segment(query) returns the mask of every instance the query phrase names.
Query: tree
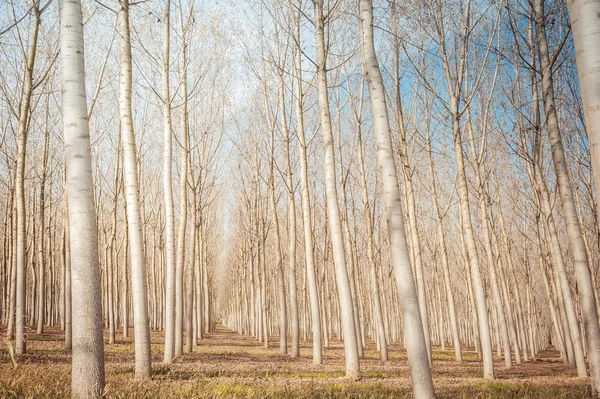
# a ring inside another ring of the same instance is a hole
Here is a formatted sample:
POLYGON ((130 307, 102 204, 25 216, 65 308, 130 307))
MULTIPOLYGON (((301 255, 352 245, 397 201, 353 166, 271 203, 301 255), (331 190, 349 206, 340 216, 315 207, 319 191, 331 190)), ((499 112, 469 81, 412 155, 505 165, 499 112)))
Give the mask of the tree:
POLYGON ((31 9, 34 19, 26 64, 23 88, 23 95, 19 112, 16 187, 15 195, 16 199, 17 228, 16 265, 16 321, 15 326, 16 354, 25 354, 26 350, 25 331, 25 325, 27 316, 26 299, 26 255, 26 239, 26 209, 24 188, 25 184, 25 174, 26 152, 30 107, 34 89, 33 82, 33 72, 36 58, 39 29, 41 22, 41 12, 36 2, 31 9))
POLYGON ((312 213, 308 176, 307 145, 305 134, 303 102, 304 100, 302 74, 302 64, 301 59, 302 55, 300 31, 300 20, 302 13, 302 1, 299 0, 294 20, 294 40, 295 44, 294 67, 296 87, 296 105, 295 109, 296 119, 296 128, 300 153, 300 177, 302 218, 304 234, 305 259, 306 267, 306 276, 310 306, 313 343, 313 364, 322 364, 321 318, 319 306, 319 299, 315 271, 312 213))
POLYGON ((185 250, 187 222, 188 194, 189 135, 188 105, 187 68, 187 29, 184 29, 183 22, 183 18, 180 4, 180 16, 182 44, 181 81, 180 85, 183 101, 181 114, 182 118, 181 123, 182 127, 181 146, 180 198, 180 211, 181 215, 177 240, 175 296, 176 307, 175 312, 175 356, 183 355, 184 302, 184 286, 185 250))
MULTIPOLYGON (((46 205, 45 201, 46 181, 48 173, 47 169, 48 159, 49 131, 46 131, 44 135, 44 142, 42 160, 42 165, 40 189, 40 237, 38 251, 38 280, 39 278, 38 295, 37 324, 37 330, 36 332, 38 335, 43 333, 45 318, 46 293, 45 288, 45 244, 45 209, 46 205)), ((48 115, 49 102, 47 98, 46 113, 48 115)))
POLYGON ((128 225, 127 232, 128 237, 132 269, 132 290, 134 317, 135 349, 136 360, 135 373, 137 378, 151 378, 151 353, 149 323, 147 305, 147 288, 141 213, 140 212, 138 158, 133 124, 131 99, 132 93, 132 69, 131 46, 129 19, 129 0, 119 0, 118 19, 118 26, 120 38, 120 75, 119 108, 124 156, 123 160, 124 168, 127 220, 128 225))
POLYGON ((298 308, 298 302, 296 276, 296 211, 294 187, 291 164, 290 145, 291 137, 287 121, 287 115, 285 109, 285 86, 283 76, 283 68, 279 69, 279 77, 281 85, 280 92, 280 102, 283 130, 285 135, 283 139, 285 144, 285 158, 286 178, 285 182, 288 193, 288 243, 289 281, 290 312, 291 330, 291 357, 295 358, 300 356, 300 338, 298 308))
POLYGON ((325 154, 324 161, 325 165, 325 187, 327 206, 327 216, 332 244, 336 278, 342 318, 346 364, 346 377, 353 379, 360 379, 360 371, 354 313, 348 273, 346 266, 344 243, 338 200, 335 167, 334 147, 328 96, 325 41, 325 17, 323 11, 323 0, 313 0, 315 15, 315 19, 317 82, 319 105, 319 114, 325 154))
MULTIPOLYGON (((457 68, 451 68, 446 41, 446 31, 441 1, 431 5, 434 27, 436 32, 443 64, 443 73, 446 81, 449 103, 446 107, 451 117, 452 125, 452 132, 458 177, 458 189, 461 229, 470 271, 476 307, 476 314, 479 327, 479 337, 483 359, 484 373, 484 378, 490 379, 494 378, 491 336, 486 300, 479 262, 479 258, 472 224, 468 185, 466 173, 461 122, 461 117, 470 104, 468 99, 461 109, 462 98, 473 99, 473 94, 464 92, 464 79, 467 72, 467 50, 471 33, 471 0, 466 0, 462 10, 463 16, 459 42, 457 68)), ((489 46, 484 57, 485 61, 489 52, 489 46)))
POLYGON ((362 192, 364 219, 367 235, 367 255, 369 266, 370 280, 373 293, 372 295, 374 303, 374 316, 377 328, 378 342, 380 349, 382 361, 388 361, 387 341, 381 301, 375 256, 371 208, 369 201, 368 189, 364 161, 364 155, 362 139, 362 118, 364 84, 364 80, 361 80, 361 93, 358 107, 353 104, 353 112, 356 122, 358 149, 358 165, 360 173, 362 192))
POLYGON ((81 2, 72 0, 59 0, 63 114, 66 154, 66 184, 68 201, 69 225, 70 236, 65 237, 74 256, 67 260, 71 265, 72 293, 72 335, 73 339, 72 358, 71 394, 75 398, 101 397, 104 389, 104 364, 101 295, 98 250, 98 238, 94 196, 94 189, 85 84, 84 57, 84 41, 81 2))
POLYGON ((169 72, 170 66, 170 0, 165 0, 163 16, 163 27, 164 31, 163 44, 163 61, 162 94, 164 126, 163 169, 164 179, 163 177, 165 212, 165 242, 166 264, 165 333, 164 363, 170 363, 174 355, 175 347, 175 284, 176 280, 175 271, 175 244, 174 209, 172 175, 172 141, 171 102, 169 72))
MULTIPOLYGON (((590 363, 592 386, 596 395, 600 395, 599 383, 600 385, 600 329, 590 273, 585 247, 577 214, 565 155, 564 151, 556 108, 554 90, 554 80, 552 74, 553 61, 550 57, 546 35, 546 27, 544 6, 545 0, 536 0, 534 4, 534 11, 537 45, 541 71, 543 100, 548 135, 550 143, 554 169, 560 194, 562 207, 570 246, 574 260, 575 268, 580 295, 590 363)), ((586 374, 579 360, 578 376, 586 374)), ((576 352, 576 356, 582 357, 582 352, 576 352)), ((590 148, 594 148, 594 144, 591 139, 590 148)), ((579 36, 574 33, 574 37, 579 36)))
POLYGON ((401 302, 405 339, 409 360, 414 394, 416 398, 434 398, 434 390, 422 321, 420 312, 418 295, 415 287, 404 228, 401 199, 395 162, 394 160, 388 114, 384 87, 375 50, 373 31, 373 6, 371 0, 361 0, 359 4, 360 10, 360 36, 363 67, 369 91, 377 146, 377 156, 381 176, 393 267, 399 292, 403 298, 401 302))

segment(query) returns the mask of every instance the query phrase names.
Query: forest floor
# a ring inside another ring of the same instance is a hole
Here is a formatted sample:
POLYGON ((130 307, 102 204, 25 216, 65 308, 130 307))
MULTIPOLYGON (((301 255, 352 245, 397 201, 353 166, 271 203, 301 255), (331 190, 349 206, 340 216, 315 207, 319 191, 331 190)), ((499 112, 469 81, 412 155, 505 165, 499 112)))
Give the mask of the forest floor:
MULTIPOLYGON (((332 342, 329 349, 324 349, 324 364, 319 366, 311 364, 311 342, 301 342, 301 358, 295 359, 279 355, 277 337, 272 338, 270 348, 265 348, 253 338, 239 335, 221 327, 204 338, 192 353, 176 358, 170 366, 162 365, 163 333, 152 332, 153 378, 149 381, 134 380, 134 348, 132 339, 117 338, 117 344, 105 345, 106 377, 106 398, 167 398, 171 397, 202 398, 398 398, 411 397, 409 373, 405 351, 395 344, 390 347, 390 362, 381 362, 373 344, 368 345, 361 363, 362 380, 351 383, 344 378, 343 344, 337 341, 332 342)), ((437 398, 582 398, 591 396, 589 380, 576 378, 576 373, 561 362, 556 352, 549 351, 539 354, 537 359, 506 370, 500 358, 495 361, 496 380, 489 382, 482 378, 482 366, 473 351, 465 351, 463 363, 455 363, 453 349, 443 351, 434 347, 432 369, 437 398)), ((63 335, 58 328, 49 328, 40 337, 30 330, 27 338, 28 354, 17 358, 18 367, 14 368, 5 342, 0 350, 0 397, 53 398, 70 397, 70 354, 63 349, 63 335)))

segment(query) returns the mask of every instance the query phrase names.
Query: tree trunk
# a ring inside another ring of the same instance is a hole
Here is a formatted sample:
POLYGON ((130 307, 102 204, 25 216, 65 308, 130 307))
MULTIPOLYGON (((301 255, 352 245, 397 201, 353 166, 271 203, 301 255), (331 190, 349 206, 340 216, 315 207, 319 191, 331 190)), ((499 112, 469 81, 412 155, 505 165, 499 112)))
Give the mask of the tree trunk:
MULTIPOLYGON (((471 114, 469 109, 467 109, 467 123, 472 152, 472 163, 478 195, 479 202, 481 223, 483 232, 483 238, 485 251, 487 258, 489 277, 499 334, 501 339, 501 343, 504 354, 505 366, 509 370, 512 366, 512 362, 509 335, 502 300, 496 269, 496 259, 493 251, 492 242, 492 237, 488 217, 488 211, 486 193, 486 187, 482 175, 482 166, 485 154, 477 152, 473 132, 471 114)), ((484 125, 482 136, 483 143, 481 148, 485 148, 486 130, 484 125)), ((495 76, 493 85, 495 87, 495 76)), ((483 118, 487 117, 484 114, 483 118)))
POLYGON ((162 93, 164 124, 163 170, 164 175, 163 184, 166 222, 165 233, 166 271, 165 326, 165 342, 163 362, 167 364, 171 363, 175 349, 175 283, 176 279, 175 272, 175 236, 174 207, 172 181, 172 143, 171 120, 171 101, 169 77, 170 61, 170 0, 165 0, 163 16, 163 28, 164 32, 163 45, 163 60, 162 93))
POLYGON ((16 327, 15 331, 16 349, 17 354, 26 354, 25 327, 27 315, 26 303, 27 269, 26 251, 27 247, 26 226, 25 183, 26 146, 29 127, 28 125, 32 94, 34 89, 33 84, 33 72, 36 56, 39 27, 41 23, 40 11, 35 4, 32 8, 34 18, 23 84, 23 93, 19 113, 17 154, 16 190, 17 236, 16 257, 17 261, 16 276, 16 327))
POLYGON ((357 117, 357 133, 359 168, 361 179, 362 195, 364 211, 364 218, 367 236, 367 257, 369 264, 370 277, 373 301, 374 321, 377 333, 377 341, 381 356, 382 361, 388 361, 388 355, 386 333, 381 303, 381 298, 377 273, 377 268, 374 254, 372 217, 369 202, 366 175, 364 165, 361 122, 360 117, 362 113, 362 101, 360 107, 360 111, 356 111, 357 117))
POLYGON ((184 280, 185 258, 185 241, 187 225, 188 191, 187 187, 189 155, 189 132, 188 109, 187 68, 187 43, 185 39, 186 32, 183 28, 183 21, 182 24, 182 71, 181 90, 183 99, 182 108, 182 133, 181 142, 182 146, 181 153, 180 190, 180 219, 177 243, 176 264, 176 274, 175 295, 176 301, 175 344, 175 356, 183 355, 184 304, 184 289, 183 284, 184 280))
POLYGON ((444 74, 446 80, 450 102, 450 114, 452 121, 452 131, 455 155, 457 165, 459 206, 461 221, 461 226, 467 259, 469 266, 479 329, 479 338, 483 360, 484 372, 484 379, 494 379, 492 345, 485 293, 479 263, 479 259, 472 224, 468 187, 462 143, 460 101, 465 69, 467 46, 469 37, 471 13, 471 0, 467 0, 464 11, 458 66, 455 77, 452 76, 450 63, 448 59, 446 47, 445 28, 436 21, 436 28, 439 38, 444 74))
MULTIPOLYGON (((291 138, 287 123, 285 108, 285 101, 283 79, 283 75, 280 75, 282 86, 280 96, 282 111, 282 122, 285 135, 284 141, 285 143, 286 167, 286 185, 288 193, 288 244, 289 280, 290 313, 291 331, 291 357, 295 358, 300 356, 299 336, 299 328, 298 305, 296 275, 296 209, 294 193, 294 185, 292 175, 290 149, 290 144, 291 138)), ((299 97, 298 101, 302 101, 299 97)))
MULTIPOLYGON (((409 157, 400 90, 399 52, 398 39, 396 39, 394 45, 394 74, 395 111, 400 137, 400 157, 402 175, 404 182, 405 193, 409 235, 413 257, 419 305, 427 349, 428 357, 431 363, 431 340, 430 333, 424 272, 423 272, 421 243, 418 230, 417 219, 417 208, 413 186, 412 173, 409 157)), ((393 3, 393 8, 392 13, 394 14, 393 19, 397 19, 396 13, 395 3, 393 3)))
POLYGON ((377 148, 377 156, 381 178, 391 251, 391 257, 399 293, 402 297, 401 305, 404 325, 404 331, 412 380, 413 393, 416 398, 434 398, 434 391, 425 336, 419 308, 419 299, 415 286, 409 258, 402 211, 402 205, 394 156, 384 87, 375 50, 373 31, 373 6, 371 0, 361 0, 359 4, 360 8, 360 30, 362 63, 369 90, 377 148))
MULTIPOLYGON (((586 253, 572 192, 567 163, 564 152, 555 104, 552 70, 546 36, 544 0, 536 0, 534 8, 536 35, 540 63, 543 99, 547 130, 550 142, 551 151, 569 242, 574 260, 576 275, 583 309, 582 310, 590 359, 590 365, 593 391, 596 391, 597 386, 600 382, 600 329, 586 253)), ((570 336, 574 341, 574 345, 578 376, 586 376, 584 356, 581 346, 576 345, 576 341, 580 339, 579 332, 576 336, 570 336)))
MULTIPOLYGON (((280 355, 287 355, 287 324, 286 317, 287 313, 286 306, 285 283, 283 272, 280 231, 275 194, 274 168, 275 158, 274 149, 275 121, 270 114, 268 116, 270 127, 270 156, 269 191, 272 215, 275 234, 275 252, 276 256, 275 261, 277 276, 279 303, 279 331, 280 355)), ((265 91, 265 112, 269 113, 268 100, 266 97, 267 93, 265 91)), ((283 119, 285 120, 285 108, 282 108, 283 119)), ((263 270, 263 281, 267 270, 263 270)), ((268 332, 266 332, 264 337, 268 337, 268 332)), ((266 346, 268 346, 268 341, 265 340, 266 346)), ((263 285, 263 291, 267 288, 263 285)), ((283 84, 280 90, 283 91, 283 84)))
POLYGON ((150 335, 147 302, 147 287, 141 215, 140 210, 137 151, 133 124, 131 104, 132 69, 131 48, 129 20, 129 0, 120 0, 120 7, 118 13, 118 25, 120 40, 120 81, 119 106, 124 158, 125 189, 127 206, 128 233, 131 261, 131 272, 135 344, 135 370, 136 378, 144 379, 151 377, 151 358, 150 335))
POLYGON ((600 70, 598 66, 600 62, 600 51, 597 44, 597 38, 600 33, 600 6, 597 2, 582 0, 573 0, 567 3, 569 11, 571 24, 580 84, 580 89, 585 119, 585 127, 588 139, 596 193, 600 193, 600 70))
POLYGON ((313 364, 317 365, 322 364, 322 340, 321 342, 322 331, 320 315, 319 300, 315 271, 314 250, 312 217, 308 178, 307 145, 305 137, 303 107, 302 70, 301 59, 302 51, 300 45, 300 32, 301 0, 298 0, 299 4, 295 20, 295 40, 296 46, 295 57, 296 91, 297 102, 296 103, 296 120, 300 154, 300 164, 301 170, 300 174, 302 215, 304 235, 306 270, 306 278, 305 283, 308 283, 308 293, 310 303, 311 321, 311 325, 313 341, 313 364))
MULTIPOLYGON (((186 300, 187 304, 186 313, 186 341, 184 351, 190 354, 197 343, 195 332, 196 332, 194 320, 194 281, 196 262, 196 248, 197 234, 196 224, 197 218, 196 195, 196 188, 192 186, 192 210, 192 235, 191 240, 192 246, 190 260, 186 273, 186 300)), ((191 170, 188 170, 188 177, 190 182, 193 182, 193 174, 191 170)))
MULTIPOLYGON (((45 288, 46 284, 45 279, 45 209, 45 189, 47 174, 49 131, 44 131, 44 132, 44 142, 42 158, 42 167, 40 187, 40 211, 39 215, 40 221, 40 234, 38 250, 38 267, 39 277, 37 317, 37 335, 42 334, 45 322, 46 298, 45 288)), ((48 127, 48 114, 49 100, 47 100, 46 119, 46 130, 48 127)))
MULTIPOLYGON (((65 318, 65 349, 69 351, 72 350, 72 274, 70 228, 68 202, 68 198, 65 198, 64 227, 64 238, 63 259, 65 271, 64 296, 65 318)), ((66 181, 65 179, 65 193, 67 192, 66 181)))
POLYGON ((324 157, 325 175, 325 187, 327 206, 327 210, 334 262, 343 329, 346 367, 346 377, 354 380, 360 378, 360 370, 354 314, 350 284, 346 263, 342 227, 341 223, 336 182, 334 147, 328 96, 324 26, 325 20, 323 13, 323 0, 313 0, 315 11, 315 26, 317 63, 317 82, 319 102, 319 113, 325 153, 324 157))
POLYGON ((17 229, 16 206, 16 201, 15 192, 13 190, 11 193, 11 252, 10 260, 11 264, 10 279, 10 294, 8 308, 9 314, 7 324, 7 339, 12 340, 14 337, 16 304, 17 259, 16 257, 17 239, 17 229))
MULTIPOLYGON (((59 0, 60 29, 60 46, 62 65, 63 120, 65 137, 66 180, 70 235, 65 238, 75 255, 71 260, 69 250, 66 256, 67 263, 71 263, 73 274, 68 271, 67 278, 72 277, 73 283, 72 329, 73 345, 72 353, 71 396, 75 398, 101 397, 104 389, 104 366, 101 294, 101 283, 98 252, 98 235, 95 206, 91 151, 86 99, 84 60, 84 42, 81 3, 77 1, 59 0)), ((66 290, 68 296, 71 290, 66 290)))
POLYGON ((443 220, 438 201, 437 185, 435 171, 429 126, 429 112, 427 104, 426 107, 427 138, 428 146, 428 155, 432 193, 432 198, 436 216, 436 228, 437 236, 441 251, 443 276, 448 310, 453 337, 453 342, 455 354, 455 361, 462 362, 462 355, 460 339, 456 314, 454 297, 451 283, 447 249, 446 240, 443 228, 443 220))

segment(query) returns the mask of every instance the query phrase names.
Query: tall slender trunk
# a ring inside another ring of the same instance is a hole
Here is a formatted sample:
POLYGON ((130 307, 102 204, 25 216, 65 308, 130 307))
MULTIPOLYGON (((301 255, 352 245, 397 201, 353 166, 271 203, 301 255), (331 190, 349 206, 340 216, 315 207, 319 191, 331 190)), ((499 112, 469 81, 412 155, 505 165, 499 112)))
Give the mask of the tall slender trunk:
MULTIPOLYGON (((551 152, 570 246, 574 260, 578 286, 583 307, 582 311, 587 339, 593 390, 595 391, 600 383, 600 330, 588 263, 580 226, 575 207, 567 165, 556 110, 553 83, 552 69, 546 35, 544 0, 535 0, 534 10, 536 35, 540 63, 543 99, 547 130, 550 142, 551 152)), ((574 345, 578 376, 586 376, 585 362, 582 345, 575 344, 581 338, 578 331, 576 335, 571 334, 574 345)))
MULTIPOLYGON (((600 70, 600 52, 597 39, 600 33, 600 4, 596 2, 583 0, 574 0, 567 3, 573 32, 573 38, 580 83, 580 87, 594 179, 594 183, 596 195, 600 192, 600 70)), ((600 384, 600 333, 597 318, 595 323, 593 317, 598 313, 597 302, 593 304, 591 299, 594 288, 588 272, 584 269, 582 264, 578 264, 576 272, 581 301, 590 362, 591 374, 593 385, 596 389, 600 384)), ((596 272, 592 269, 593 278, 596 272)), ((596 219, 600 215, 595 215, 596 219)))
MULTIPOLYGON (((428 356, 431 363, 431 339, 430 335, 427 302, 427 296, 422 261, 422 251, 417 222, 417 209, 412 177, 412 171, 409 158, 405 125, 400 90, 400 76, 399 39, 394 39, 394 70, 393 74, 394 84, 394 92, 395 100, 394 109, 400 137, 400 146, 399 151, 401 167, 401 173, 403 178, 409 227, 408 225, 409 236, 414 262, 413 268, 415 272, 419 305, 427 349, 428 356)), ((397 20, 397 13, 394 1, 392 4, 392 19, 397 20)), ((398 23, 396 20, 395 27, 398 23)))
POLYGON ((322 332, 319 303, 319 299, 315 272, 314 249, 311 204, 308 179, 307 145, 305 136, 303 106, 302 71, 301 59, 302 51, 300 45, 300 21, 302 0, 299 0, 298 10, 294 21, 295 27, 294 35, 296 44, 295 57, 296 99, 296 120, 300 154, 300 164, 301 170, 300 175, 302 215, 304 235, 306 270, 306 278, 305 283, 308 283, 308 293, 310 303, 311 321, 311 325, 313 341, 313 364, 322 364, 322 332))
MULTIPOLYGON (((551 285, 547 270, 546 261, 546 255, 542 245, 541 234, 539 230, 539 225, 538 223, 537 236, 537 241, 541 256, 540 265, 546 293, 548 301, 557 341, 559 341, 554 343, 554 347, 558 347, 560 353, 563 358, 563 363, 568 363, 567 351, 561 326, 559 321, 559 317, 556 313, 556 307, 553 298, 553 291, 550 287, 551 285)), ((539 212, 536 218, 540 217, 539 212)), ((557 297, 557 301, 561 300, 557 297)))
POLYGON ((520 333, 520 338, 523 357, 525 361, 528 361, 528 352, 525 326, 523 320, 523 312, 521 296, 512 256, 512 254, 508 232, 506 228, 502 210, 500 206, 500 200, 499 203, 499 214, 502 233, 506 250, 506 256, 510 275, 513 280, 513 284, 515 297, 517 310, 517 317, 518 329, 520 333))
POLYGON ((113 182, 114 191, 113 198, 112 221, 111 233, 108 244, 110 249, 110 260, 107 258, 108 268, 108 295, 109 317, 109 343, 116 343, 116 317, 115 313, 116 291, 116 279, 118 259, 116 244, 117 224, 118 202, 119 195, 121 188, 120 158, 121 150, 120 132, 117 144, 117 159, 115 163, 115 174, 113 182))
MULTIPOLYGON (((193 347, 197 344, 195 332, 194 313, 194 279, 196 263, 196 251, 197 231, 196 227, 197 217, 196 192, 196 187, 192 187, 192 199, 191 197, 192 207, 191 211, 192 215, 192 235, 191 240, 192 246, 190 260, 186 273, 186 300, 187 304, 186 313, 186 341, 184 351, 188 353, 192 352, 193 347)), ((193 182, 193 172, 188 169, 188 176, 190 183, 193 182)))
POLYGON ((498 277, 499 277, 506 314, 506 319, 508 323, 508 328, 513 347, 515 354, 515 360, 517 364, 521 364, 521 354, 519 345, 518 336, 513 313, 513 309, 511 304, 504 266, 501 258, 496 229, 491 203, 487 198, 488 203, 490 226, 494 246, 494 250, 497 255, 498 277))
MULTIPOLYGON (((347 180, 347 175, 344 170, 343 161, 341 141, 341 126, 340 109, 337 110, 338 118, 338 129, 337 142, 339 161, 340 185, 341 215, 341 221, 343 230, 344 246, 348 265, 350 288, 351 292, 355 327, 357 340, 357 346, 359 357, 363 357, 364 351, 362 343, 362 336, 360 324, 360 317, 358 304, 359 300, 356 291, 356 269, 354 261, 354 257, 351 234, 349 227, 349 221, 348 202, 346 194, 347 180)), ((338 108, 341 100, 337 98, 338 108)))
POLYGON ((10 209, 11 211, 11 235, 10 239, 11 241, 10 264, 11 262, 9 297, 8 312, 9 312, 7 324, 7 339, 12 340, 14 337, 15 321, 16 299, 17 264, 16 251, 17 243, 17 232, 16 203, 15 190, 10 191, 11 203, 10 209))
POLYGON ((596 193, 600 193, 600 71, 598 67, 600 63, 600 51, 597 44, 597 38, 600 33, 600 6, 597 2, 582 0, 573 0, 567 3, 569 11, 577 65, 578 69, 581 95, 585 119, 585 127, 588 139, 596 193))
MULTIPOLYGON (((64 237, 63 259, 65 271, 64 293, 65 323, 65 349, 69 351, 72 350, 72 275, 71 250, 70 227, 68 202, 68 198, 65 198, 64 223, 64 229, 63 233, 64 237)), ((65 193, 67 192, 66 181, 65 177, 65 193)))
POLYGON ((361 0, 359 4, 360 10, 360 35, 362 62, 369 90, 377 148, 377 157, 380 171, 390 244, 391 257, 399 293, 402 297, 401 306, 404 325, 404 331, 412 380, 413 395, 417 398, 434 398, 434 390, 424 329, 419 308, 419 298, 415 287, 404 230, 402 203, 394 157, 384 86, 375 49, 373 30, 373 6, 371 0, 361 0))
POLYGON ((210 310, 210 297, 208 281, 208 268, 206 252, 206 235, 204 230, 204 224, 202 218, 201 220, 199 230, 202 238, 200 242, 201 244, 201 253, 202 275, 202 288, 203 296, 202 300, 203 308, 203 323, 204 333, 208 333, 211 331, 210 318, 211 313, 210 310))
POLYGON ((426 105, 427 142, 428 144, 428 157, 430 173, 430 182, 432 190, 432 198, 436 216, 436 232, 441 251, 442 267, 446 297, 451 328, 453 336, 453 342, 455 354, 455 360, 462 363, 462 353, 454 299, 451 282, 446 241, 443 226, 443 220, 439 205, 438 198, 436 177, 434 164, 429 125, 429 111, 426 105))
MULTIPOLYGON (((38 267, 39 277, 37 317, 37 335, 42 334, 45 322, 46 295, 45 288, 46 284, 45 279, 45 232, 46 228, 45 223, 45 198, 47 171, 49 135, 49 131, 44 130, 44 143, 42 157, 42 166, 40 188, 40 234, 38 250, 38 267)), ((46 105, 46 129, 48 129, 49 98, 46 105)))
POLYGON ((17 152, 16 191, 17 235, 16 258, 16 321, 15 326, 16 354, 26 354, 25 327, 27 315, 26 303, 27 269, 26 250, 27 244, 26 227, 25 180, 26 147, 29 128, 28 124, 33 90, 33 72, 36 56, 39 27, 41 23, 40 11, 35 4, 32 8, 34 16, 27 60, 23 85, 23 93, 19 113, 17 152))
POLYGON ((95 205, 91 150, 86 100, 84 60, 84 43, 81 2, 74 0, 59 0, 62 85, 63 117, 65 140, 66 181, 70 235, 65 238, 75 255, 71 260, 69 250, 65 259, 72 264, 73 274, 66 277, 73 280, 72 333, 73 344, 72 353, 71 396, 75 398, 101 397, 104 389, 104 342, 103 344, 101 282, 98 251, 98 234, 95 205))
POLYGON ((175 272, 175 230, 172 173, 172 160, 171 101, 169 75, 170 63, 170 0, 165 0, 163 15, 163 61, 162 94, 164 125, 163 172, 164 176, 163 183, 166 222, 165 229, 166 275, 165 316, 165 342, 163 363, 170 364, 174 355, 175 347, 175 283, 176 279, 175 272))
MULTIPOLYGON (((122 337, 124 339, 129 337, 129 294, 128 296, 129 288, 129 279, 128 275, 129 257, 129 251, 130 245, 128 237, 129 227, 129 220, 127 211, 128 203, 126 196, 126 190, 123 191, 123 196, 125 211, 124 220, 125 234, 123 240, 125 248, 123 259, 121 263, 121 274, 122 272, 121 281, 121 302, 122 318, 121 322, 122 326, 122 337)), ((122 176, 122 183, 125 187, 125 175, 122 176)))
MULTIPOLYGON (((472 162, 475 178, 475 183, 477 188, 484 245, 488 265, 489 277, 499 334, 501 339, 501 343, 504 354, 505 365, 508 370, 512 367, 512 362, 509 336, 497 274, 496 265, 496 260, 492 244, 492 236, 488 219, 488 207, 486 195, 487 189, 482 174, 482 165, 484 161, 485 153, 478 153, 475 147, 475 142, 473 132, 471 114, 469 109, 467 109, 467 119, 469 138, 471 145, 473 162, 472 162)), ((481 148, 485 148, 486 132, 486 128, 484 124, 482 135, 483 144, 481 148)), ((486 123, 487 112, 484 112, 482 124, 486 123)), ((493 85, 495 86, 495 76, 493 85)))
POLYGON ((360 116, 362 113, 362 100, 359 109, 361 110, 355 112, 357 121, 357 132, 359 168, 361 180, 364 219, 367 236, 367 257, 369 264, 370 279, 372 292, 373 303, 374 319, 377 335, 377 341, 381 356, 382 361, 388 361, 388 355, 386 333, 381 303, 381 297, 377 273, 377 268, 374 253, 372 217, 369 202, 366 175, 364 165, 362 138, 362 126, 360 116))
POLYGON ((203 329, 203 289, 202 285, 203 251, 202 222, 202 215, 200 214, 194 227, 197 236, 196 262, 195 274, 196 276, 195 280, 196 290, 196 316, 197 332, 194 338, 203 339, 204 330, 203 329))
POLYGON ((177 242, 176 265, 175 302, 176 302, 175 341, 175 357, 183 354, 184 305, 184 289, 183 285, 184 279, 186 231, 187 227, 188 189, 189 137, 188 102, 187 73, 187 43, 186 36, 187 32, 183 25, 183 18, 179 8, 182 34, 182 48, 181 81, 180 85, 183 100, 181 114, 182 118, 181 157, 180 188, 180 221, 177 242))
POLYGON ((350 283, 346 266, 344 243, 338 200, 335 166, 334 146, 328 95, 325 42, 325 17, 323 13, 323 0, 313 0, 315 12, 315 21, 317 80, 320 121, 324 147, 325 187, 328 218, 339 300, 341 309, 346 368, 346 376, 351 379, 360 379, 360 368, 353 306, 350 283))
POLYGON ((296 209, 294 193, 294 185, 292 175, 290 149, 290 144, 291 138, 287 122, 285 108, 285 101, 283 75, 280 73, 281 87, 280 100, 281 104, 282 120, 283 129, 285 134, 284 140, 285 146, 286 166, 286 185, 288 193, 288 244, 289 280, 290 313, 291 331, 291 358, 299 357, 300 353, 299 338, 299 328, 298 305, 296 275, 296 209))
POLYGON ((129 0, 120 0, 120 7, 118 11, 118 26, 120 38, 120 79, 119 106, 124 156, 125 191, 126 195, 129 246, 131 261, 131 273, 135 344, 135 376, 140 379, 151 378, 151 358, 150 335, 147 302, 147 286, 143 239, 142 234, 142 221, 140 209, 137 150, 133 124, 131 104, 132 88, 132 67, 129 16, 129 0))
MULTIPOLYGON (((279 333, 280 355, 287 355, 287 324, 286 317, 287 313, 286 306, 285 283, 283 272, 280 229, 275 196, 275 138, 275 120, 269 114, 270 134, 270 157, 269 164, 270 168, 269 175, 269 201, 271 205, 271 209, 275 234, 275 250, 276 258, 275 260, 276 266, 279 302, 279 333)), ((267 93, 265 91, 265 112, 269 113, 268 101, 266 97, 267 93)), ((265 332, 265 342, 268 347, 268 332, 265 332)), ((285 120, 285 108, 282 108, 283 119, 285 120)), ((264 269, 262 278, 265 278, 266 271, 264 269)), ((283 84, 279 91, 283 92, 283 84)), ((264 291, 262 301, 264 302, 264 291)), ((263 285, 263 290, 267 288, 263 285)), ((282 107, 285 101, 282 101, 282 107)), ((283 96, 282 92, 279 96, 283 96)))
MULTIPOLYGON (((470 272, 479 329, 479 338, 483 360, 484 372, 484 379, 494 379, 492 345, 485 293, 482 280, 476 244, 472 225, 470 204, 462 142, 460 102, 465 70, 467 46, 469 37, 471 12, 471 0, 467 0, 464 10, 464 14, 459 53, 459 62, 456 75, 452 77, 450 64, 447 54, 446 45, 445 28, 441 22, 436 21, 436 28, 439 38, 444 74, 448 89, 448 94, 450 98, 450 114, 452 122, 452 131, 455 155, 457 165, 458 181, 459 207, 461 218, 461 226, 470 272)), ((438 18, 443 18, 441 9, 438 9, 438 18)))

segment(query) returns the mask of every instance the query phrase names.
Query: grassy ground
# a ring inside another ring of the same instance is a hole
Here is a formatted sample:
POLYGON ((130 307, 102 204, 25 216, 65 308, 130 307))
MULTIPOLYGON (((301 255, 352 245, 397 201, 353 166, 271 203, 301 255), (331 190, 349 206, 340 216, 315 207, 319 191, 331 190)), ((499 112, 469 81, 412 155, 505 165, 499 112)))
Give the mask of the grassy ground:
MULTIPOLYGON (((335 341, 324 353, 324 365, 312 366, 310 342, 302 343, 300 360, 278 355, 278 341, 273 340, 270 348, 265 348, 250 337, 244 337, 223 329, 219 329, 202 340, 192 353, 176 359, 170 366, 162 365, 163 335, 152 332, 153 378, 150 382, 134 380, 134 352, 132 339, 120 340, 115 344, 105 346, 106 362, 106 396, 112 398, 161 398, 178 397, 201 398, 394 398, 411 397, 406 354, 397 344, 390 348, 390 362, 384 363, 378 360, 376 351, 372 344, 367 347, 361 365, 363 378, 358 383, 344 380, 343 345, 335 341)), ((498 360, 495 365, 497 379, 492 383, 481 379, 482 367, 473 352, 464 352, 465 361, 460 364, 453 362, 453 351, 441 352, 438 347, 433 354, 434 383, 438 398, 581 398, 590 396, 589 380, 577 378, 574 370, 565 367, 554 352, 542 353, 537 360, 515 366, 510 370, 505 370, 503 362, 498 360)), ((70 356, 63 348, 62 335, 58 329, 49 329, 41 337, 29 330, 28 341, 28 354, 18 358, 18 367, 14 369, 5 343, 0 351, 0 398, 55 398, 68 397, 70 393, 70 356)))

